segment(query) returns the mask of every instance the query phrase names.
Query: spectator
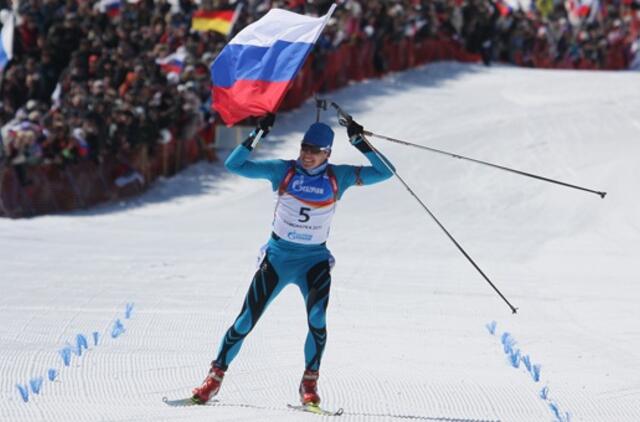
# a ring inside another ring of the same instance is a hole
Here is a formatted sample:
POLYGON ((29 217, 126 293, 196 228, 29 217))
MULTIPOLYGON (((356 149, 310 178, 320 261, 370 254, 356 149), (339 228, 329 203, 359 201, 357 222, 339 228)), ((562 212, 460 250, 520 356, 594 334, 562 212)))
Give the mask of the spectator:
POLYGON ((36 140, 38 131, 36 126, 25 121, 16 131, 9 132, 9 136, 4 144, 6 160, 13 166, 19 181, 22 186, 28 186, 31 182, 27 176, 27 166, 37 164, 41 157, 41 150, 36 140))

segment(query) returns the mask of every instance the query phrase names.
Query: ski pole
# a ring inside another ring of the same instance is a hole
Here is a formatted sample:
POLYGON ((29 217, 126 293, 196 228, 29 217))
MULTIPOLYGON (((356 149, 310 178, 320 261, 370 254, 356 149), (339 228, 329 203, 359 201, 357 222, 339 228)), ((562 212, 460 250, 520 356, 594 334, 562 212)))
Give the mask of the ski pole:
POLYGON ((440 154, 448 155, 449 157, 458 158, 491 167, 517 174, 552 183, 587 192, 594 193, 602 198, 604 198, 607 193, 574 185, 568 183, 542 176, 526 172, 495 164, 458 154, 456 154, 438 149, 416 144, 398 139, 392 138, 365 130, 364 134, 368 136, 373 136, 391 142, 398 144, 426 150, 440 154))
POLYGON ((327 101, 326 99, 322 99, 316 96, 315 95, 316 111, 316 122, 320 122, 320 117, 321 111, 326 111, 327 109, 327 101))
MULTIPOLYGON (((403 185, 407 190, 437 224, 458 249, 480 274, 485 280, 510 308, 513 314, 517 314, 517 308, 513 306, 464 249, 438 219, 429 209, 426 205, 417 195, 397 172, 393 166, 375 149, 365 136, 361 136, 363 140, 394 175, 403 185)), ((346 113, 334 102, 330 103, 337 110, 339 118, 339 123, 346 127, 353 118, 346 113)))
POLYGON ((451 157, 465 160, 507 171, 517 174, 560 185, 575 189, 597 194, 602 198, 604 198, 607 192, 598 191, 575 185, 522 171, 480 160, 445 151, 425 146, 412 143, 378 134, 364 130, 365 135, 374 137, 402 145, 409 146, 437 153, 446 155, 451 157))

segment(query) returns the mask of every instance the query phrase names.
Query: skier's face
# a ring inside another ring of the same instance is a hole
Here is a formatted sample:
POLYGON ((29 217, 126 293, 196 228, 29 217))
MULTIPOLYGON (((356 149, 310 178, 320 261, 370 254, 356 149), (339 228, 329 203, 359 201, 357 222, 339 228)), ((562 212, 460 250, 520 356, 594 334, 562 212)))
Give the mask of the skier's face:
POLYGON ((324 163, 328 158, 330 154, 330 150, 323 150, 317 147, 311 145, 303 144, 301 147, 299 159, 302 165, 305 170, 310 170, 324 163))

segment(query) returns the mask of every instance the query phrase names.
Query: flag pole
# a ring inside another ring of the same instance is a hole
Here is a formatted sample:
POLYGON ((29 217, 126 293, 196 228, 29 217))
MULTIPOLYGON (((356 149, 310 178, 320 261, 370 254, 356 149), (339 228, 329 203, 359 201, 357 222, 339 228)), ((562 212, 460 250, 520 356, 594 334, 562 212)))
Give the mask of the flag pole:
POLYGON ((230 24, 229 32, 228 32, 226 37, 227 41, 228 41, 233 31, 233 29, 239 17, 243 7, 243 3, 241 1, 236 7, 232 20, 230 24))
MULTIPOLYGON (((323 26, 323 31, 326 26, 329 20, 333 14, 337 6, 336 3, 332 3, 332 4, 328 12, 325 16, 325 20, 323 26)), ((319 37, 322 31, 319 32, 314 42, 315 43, 319 37)))

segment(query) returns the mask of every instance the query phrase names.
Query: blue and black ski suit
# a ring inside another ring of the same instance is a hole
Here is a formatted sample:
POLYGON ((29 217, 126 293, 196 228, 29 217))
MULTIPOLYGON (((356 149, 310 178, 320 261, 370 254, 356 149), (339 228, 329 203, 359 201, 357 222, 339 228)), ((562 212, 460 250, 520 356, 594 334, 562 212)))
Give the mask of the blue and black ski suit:
MULTIPOLYGON (((251 161, 249 157, 251 150, 244 143, 232 152, 225 163, 227 169, 244 177, 269 180, 278 198, 274 220, 274 230, 268 242, 262 250, 263 254, 239 315, 222 339, 216 360, 215 365, 225 370, 240 350, 243 340, 254 327, 265 309, 284 287, 293 282, 298 286, 305 300, 309 329, 305 344, 304 352, 307 370, 318 371, 327 337, 325 315, 327 307, 331 283, 330 273, 334 260, 326 245, 326 237, 336 203, 348 188, 355 185, 369 185, 388 179, 393 173, 376 153, 367 148, 359 148, 372 166, 334 165, 326 163, 310 171, 305 171, 297 161, 275 160, 251 161), (291 216, 295 216, 295 221, 278 221, 278 205, 291 216), (315 212, 320 222, 314 226, 315 212)), ((355 139, 351 142, 357 146, 361 139, 355 139)))

